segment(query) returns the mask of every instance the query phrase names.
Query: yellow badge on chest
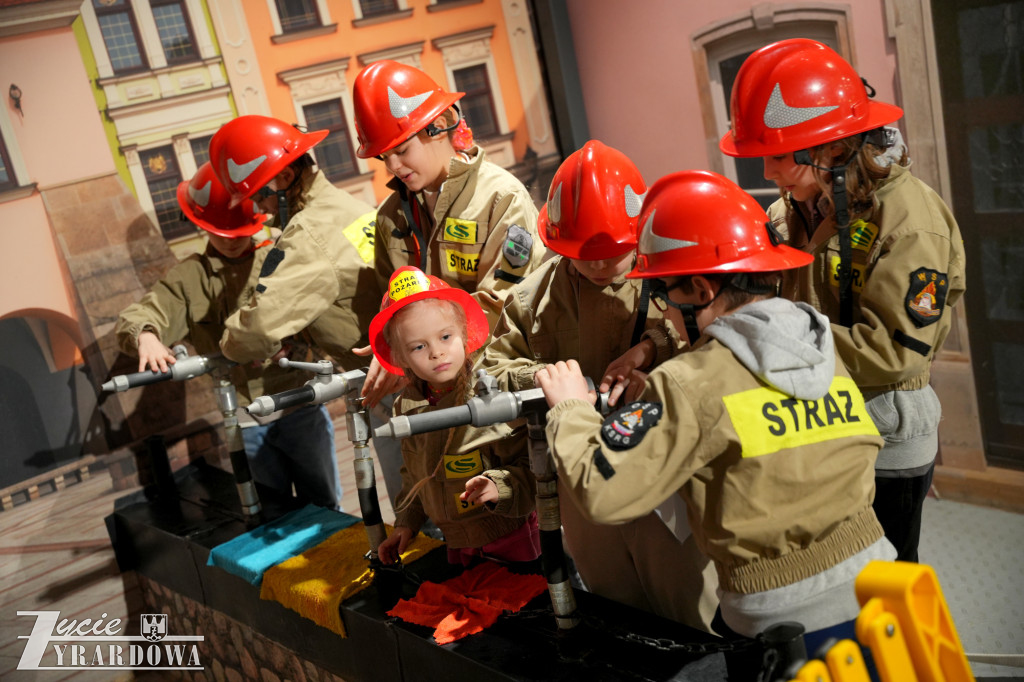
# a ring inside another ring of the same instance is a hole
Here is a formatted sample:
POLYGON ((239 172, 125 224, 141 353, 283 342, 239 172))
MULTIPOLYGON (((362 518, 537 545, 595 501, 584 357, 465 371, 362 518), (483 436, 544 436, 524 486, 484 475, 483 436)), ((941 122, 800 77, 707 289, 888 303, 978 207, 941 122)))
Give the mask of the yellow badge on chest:
POLYGON ((445 249, 447 268, 450 272, 462 275, 477 276, 480 254, 468 254, 457 251, 445 249))
POLYGON ((445 221, 443 232, 443 240, 446 241, 465 244, 473 244, 477 243, 478 226, 475 221, 464 220, 448 217, 445 221))
POLYGON ((479 449, 470 452, 461 454, 448 454, 444 456, 445 477, 449 479, 456 478, 464 478, 483 473, 482 459, 479 449))
POLYGON ((356 248, 362 260, 366 263, 372 263, 374 259, 374 241, 376 225, 376 210, 363 215, 343 229, 343 233, 346 237, 356 248))
POLYGON ((759 388, 725 396, 723 400, 742 446, 743 458, 761 456, 787 449, 853 436, 864 435, 877 436, 878 432, 866 409, 862 395, 849 377, 835 377, 827 394, 818 400, 800 400, 770 388, 759 388))
POLYGON ((476 502, 466 501, 460 499, 462 493, 454 494, 456 508, 460 514, 465 513, 480 506, 476 502))
POLYGON ((860 220, 855 220, 850 227, 851 245, 853 249, 868 252, 874 244, 880 229, 876 225, 860 220))
MULTIPOLYGON (((857 263, 851 263, 852 279, 852 290, 859 293, 863 288, 865 279, 865 266, 857 263)), ((831 257, 829 265, 829 273, 831 285, 835 287, 839 286, 838 270, 841 258, 837 255, 831 257)))

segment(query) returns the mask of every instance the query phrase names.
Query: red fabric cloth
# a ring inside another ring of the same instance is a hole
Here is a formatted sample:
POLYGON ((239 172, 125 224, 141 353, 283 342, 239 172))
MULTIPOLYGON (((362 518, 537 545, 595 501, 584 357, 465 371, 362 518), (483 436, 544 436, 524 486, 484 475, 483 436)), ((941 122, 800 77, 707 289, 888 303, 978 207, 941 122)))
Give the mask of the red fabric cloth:
POLYGON ((466 567, 470 566, 476 559, 483 558, 506 562, 526 562, 539 558, 541 551, 537 515, 535 510, 527 517, 527 521, 518 529, 496 540, 481 547, 447 548, 447 556, 449 563, 466 567))
POLYGON ((435 628, 434 637, 438 644, 446 644, 481 631, 495 622, 504 610, 516 612, 547 588, 544 576, 513 574, 504 567, 492 562, 485 562, 444 583, 424 582, 412 600, 400 600, 388 614, 412 623, 435 628))

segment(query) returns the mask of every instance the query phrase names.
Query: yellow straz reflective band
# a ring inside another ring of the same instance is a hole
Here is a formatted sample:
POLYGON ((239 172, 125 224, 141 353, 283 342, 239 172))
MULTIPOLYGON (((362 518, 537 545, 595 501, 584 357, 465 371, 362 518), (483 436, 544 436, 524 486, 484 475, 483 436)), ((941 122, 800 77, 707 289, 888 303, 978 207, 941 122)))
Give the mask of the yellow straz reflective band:
POLYGON ((444 456, 444 466, 446 478, 466 478, 483 472, 482 461, 479 449, 463 454, 450 454, 444 456))
POLYGON ((478 227, 476 222, 448 217, 450 218, 446 218, 443 233, 443 240, 448 241, 466 244, 473 244, 477 243, 477 239, 478 227))
MULTIPOLYGON (((858 292, 862 290, 865 279, 865 268, 862 264, 852 263, 852 289, 858 292)), ((832 285, 838 287, 839 282, 838 277, 838 271, 840 260, 840 256, 832 256, 830 263, 830 280, 832 285)))
POLYGON ((835 377, 827 394, 819 400, 807 401, 793 398, 771 388, 758 388, 726 396, 723 400, 741 443, 743 458, 760 456, 786 449, 853 436, 877 436, 878 432, 866 410, 863 398, 852 379, 845 377, 835 377))
POLYGON ((460 514, 465 513, 477 507, 477 503, 468 501, 464 501, 460 499, 461 492, 454 495, 455 501, 455 505, 458 510, 460 514))
POLYGON ((343 229, 343 233, 356 248, 360 256, 365 263, 372 263, 374 259, 374 240, 376 225, 376 211, 372 211, 361 216, 343 229))
POLYGON ((450 272, 466 275, 476 275, 478 271, 478 266, 480 257, 479 254, 467 254, 457 251, 445 249, 447 263, 447 267, 450 272))

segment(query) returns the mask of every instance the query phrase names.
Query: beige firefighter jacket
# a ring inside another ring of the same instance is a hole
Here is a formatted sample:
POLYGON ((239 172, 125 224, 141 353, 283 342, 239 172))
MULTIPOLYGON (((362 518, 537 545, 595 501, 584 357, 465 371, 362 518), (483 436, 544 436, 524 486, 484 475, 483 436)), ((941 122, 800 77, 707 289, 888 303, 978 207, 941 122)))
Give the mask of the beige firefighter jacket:
MULTIPOLYGON (((209 245, 203 254, 193 254, 173 267, 140 301, 127 307, 121 312, 115 327, 116 338, 122 351, 132 355, 138 355, 138 336, 144 331, 153 332, 166 346, 187 338, 198 354, 218 353, 225 322, 234 311, 251 296, 256 283, 255 276, 272 250, 267 241, 249 254, 237 259, 227 259, 209 245)), ((267 361, 261 368, 247 363, 231 369, 231 378, 237 392, 240 408, 248 405, 254 398, 301 386, 308 378, 300 373, 287 371, 267 361)))
MULTIPOLYGON (((417 482, 428 476, 433 476, 407 508, 396 510, 396 526, 410 528, 415 534, 429 516, 444 534, 446 542, 451 548, 477 548, 494 541, 518 529, 535 507, 536 483, 530 470, 525 425, 499 424, 480 428, 466 426, 414 435, 402 441, 402 491, 398 497, 396 507, 401 508, 408 493, 417 482), (483 474, 496 483, 500 500, 495 504, 469 506, 458 499, 470 477, 483 474)), ((395 404, 395 415, 413 415, 458 405, 455 391, 448 394, 435 406, 430 406, 420 388, 421 382, 416 382, 406 388, 395 404)))
POLYGON ((841 562, 881 538, 883 534, 871 508, 874 485, 874 460, 882 443, 853 381, 839 362, 828 396, 816 401, 794 400, 762 383, 720 342, 705 336, 691 351, 679 355, 651 371, 642 400, 604 420, 586 401, 572 399, 561 402, 548 412, 547 436, 562 480, 585 512, 598 522, 621 523, 646 515, 672 494, 683 495, 694 536, 702 551, 715 562, 722 590, 743 593, 759 592, 797 582, 841 562))
POLYGON ((419 193, 410 197, 408 206, 427 244, 425 267, 414 230, 410 229, 399 191, 405 187, 395 178, 388 185, 394 192, 381 204, 377 218, 375 246, 375 265, 380 284, 385 290, 391 273, 401 266, 414 265, 454 286, 474 294, 487 314, 492 328, 500 311, 502 293, 540 265, 546 249, 538 237, 536 225, 538 212, 531 197, 521 182, 506 170, 486 160, 483 149, 475 147, 468 152, 469 162, 455 156, 450 162, 449 173, 440 190, 432 216, 428 212, 419 193))
POLYGON ((838 275, 839 239, 832 216, 812 230, 807 228, 813 220, 802 207, 795 208, 781 198, 769 208, 770 218, 791 245, 814 254, 813 264, 795 271, 786 288, 788 298, 807 302, 830 318, 838 352, 864 394, 921 389, 929 383, 930 365, 950 330, 953 315, 945 308, 955 305, 965 291, 965 257, 961 235, 954 217, 939 196, 902 166, 892 165, 890 175, 875 192, 875 208, 869 219, 851 224, 853 264, 853 325, 849 328, 839 325, 838 275))
POLYGON ((225 356, 239 362, 264 359, 273 355, 279 348, 282 340, 308 327, 313 341, 343 367, 352 369, 366 363, 352 353, 350 349, 367 345, 369 322, 379 309, 381 295, 373 270, 373 236, 375 212, 372 207, 332 185, 321 171, 316 171, 301 198, 302 209, 294 213, 262 265, 254 294, 226 323, 226 330, 220 344, 225 356))
MULTIPOLYGON (((534 388, 533 374, 545 365, 572 358, 577 360, 584 374, 599 383, 607 366, 629 348, 637 318, 642 281, 623 277, 605 287, 597 286, 578 273, 567 258, 555 255, 508 292, 502 314, 478 365, 497 378, 503 388, 514 391, 534 388)), ((654 305, 649 305, 644 333, 655 343, 659 362, 671 357, 678 342, 678 335, 654 305)))

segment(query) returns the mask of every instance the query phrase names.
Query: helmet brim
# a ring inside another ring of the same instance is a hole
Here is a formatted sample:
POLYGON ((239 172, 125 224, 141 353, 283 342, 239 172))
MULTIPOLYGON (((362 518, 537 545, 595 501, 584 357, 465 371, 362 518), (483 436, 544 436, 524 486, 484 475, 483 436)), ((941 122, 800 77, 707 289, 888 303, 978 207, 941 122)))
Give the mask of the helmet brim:
MULTIPOLYGON (((398 132, 383 142, 372 143, 362 143, 356 152, 357 157, 365 159, 375 157, 400 145, 413 137, 423 130, 435 119, 450 108, 464 96, 464 92, 452 92, 440 97, 434 107, 424 114, 420 114, 425 120, 424 125, 411 134, 406 130, 401 130, 400 124, 398 132)), ((409 113, 410 117, 417 112, 409 113)))
POLYGON ((637 266, 625 277, 633 279, 730 273, 752 273, 782 271, 804 267, 812 263, 814 259, 813 255, 786 245, 780 245, 768 250, 763 251, 744 258, 712 267, 705 264, 688 267, 671 266, 667 263, 662 264, 658 263, 642 265, 638 260, 637 266))
POLYGON ((269 164, 259 169, 259 175, 253 180, 244 194, 238 193, 233 194, 229 207, 233 208, 246 199, 250 198, 260 189, 266 185, 289 165, 308 151, 328 136, 330 130, 320 130, 303 134, 295 148, 287 151, 269 164))
POLYGON ((868 114, 858 121, 856 125, 845 127, 839 127, 829 131, 815 135, 809 134, 786 139, 781 136, 779 141, 747 140, 737 143, 731 130, 727 131, 719 141, 719 149, 728 156, 740 158, 749 158, 782 155, 839 140, 884 126, 903 118, 903 110, 899 107, 888 103, 868 100, 868 114))
POLYGON ((609 238, 603 241, 589 240, 583 243, 577 240, 557 239, 551 238, 548 233, 549 223, 547 216, 547 207, 545 203, 539 211, 537 229, 542 242, 547 248, 558 255, 572 259, 588 261, 614 259, 625 255, 636 248, 635 240, 627 242, 614 242, 609 238))
POLYGON ((179 208, 192 223, 207 232, 226 238, 235 238, 251 236, 263 229, 265 222, 270 218, 266 214, 258 213, 253 213, 253 222, 236 228, 227 229, 213 224, 195 214, 188 202, 188 197, 187 193, 189 181, 180 182, 176 192, 179 208))

